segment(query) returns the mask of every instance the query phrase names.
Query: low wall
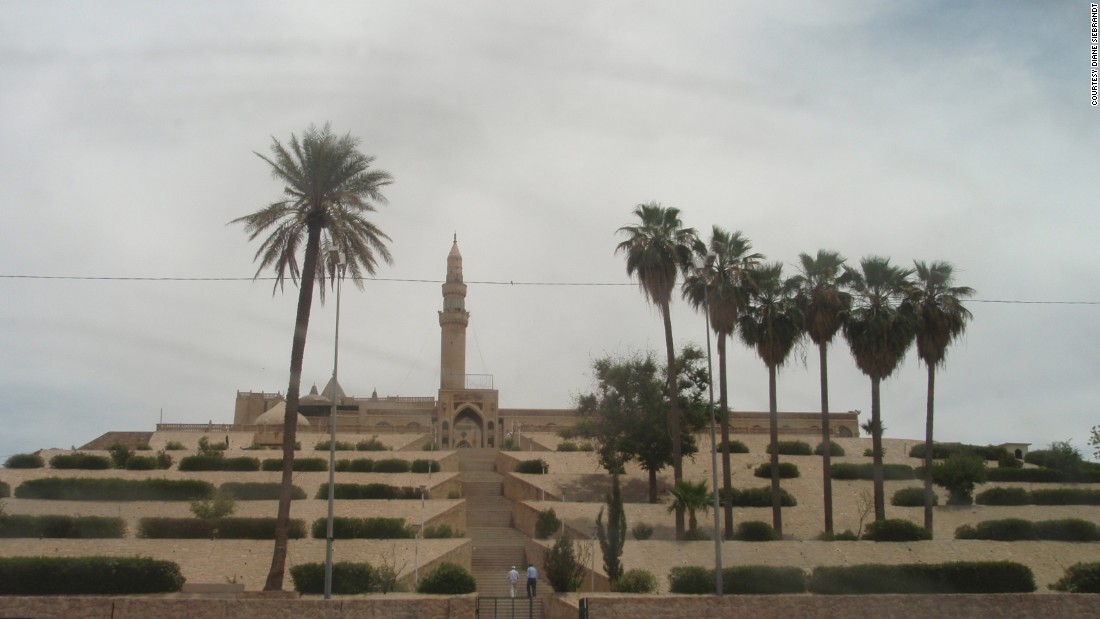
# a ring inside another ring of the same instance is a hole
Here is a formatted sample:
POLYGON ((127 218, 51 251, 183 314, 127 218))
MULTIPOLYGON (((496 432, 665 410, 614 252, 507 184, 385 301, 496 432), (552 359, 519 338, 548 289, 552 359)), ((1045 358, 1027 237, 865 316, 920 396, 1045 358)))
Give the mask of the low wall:
MULTIPOLYGON (((472 566, 472 554, 473 544, 469 539, 466 542, 426 563, 422 564, 419 569, 421 576, 431 573, 441 564, 446 562, 458 565, 469 571, 472 566)), ((416 591, 416 575, 414 570, 399 580, 408 591, 416 591)))
POLYGON ((872 595, 850 596, 798 595, 773 596, 763 595, 729 596, 633 596, 621 595, 593 596, 572 594, 545 598, 543 615, 548 619, 575 619, 579 613, 579 599, 587 598, 590 617, 602 619, 635 619, 642 617, 657 619, 679 619, 683 617, 741 617, 789 619, 799 617, 849 619, 853 617, 900 617, 918 615, 929 608, 937 618, 1005 617, 1047 619, 1053 617, 1068 619, 1095 617, 1100 606, 1100 595, 1080 594, 914 595, 872 595))

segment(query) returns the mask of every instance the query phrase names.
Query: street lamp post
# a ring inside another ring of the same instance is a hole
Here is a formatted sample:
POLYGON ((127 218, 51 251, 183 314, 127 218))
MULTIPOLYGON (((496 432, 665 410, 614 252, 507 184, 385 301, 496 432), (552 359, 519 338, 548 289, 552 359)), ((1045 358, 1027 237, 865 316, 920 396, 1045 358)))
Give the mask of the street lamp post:
MULTIPOLYGON (((712 443, 712 480, 714 492, 714 529, 713 534, 715 546, 715 581, 716 595, 723 596, 723 584, 719 506, 719 492, 716 432, 716 422, 713 387, 713 373, 712 369, 709 309, 709 287, 704 282, 704 302, 708 368, 708 381, 710 424, 710 431, 712 443)), ((703 274, 705 278, 713 265, 716 257, 714 253, 708 253, 702 266, 703 274)))
POLYGON ((336 319, 334 345, 334 357, 332 379, 332 403, 330 413, 330 425, 327 517, 324 580, 324 599, 331 600, 332 588, 332 562, 334 515, 334 484, 335 460, 337 404, 337 384, 339 350, 338 346, 339 338, 340 306, 342 283, 346 270, 346 262, 344 252, 334 248, 329 254, 338 271, 337 279, 336 319))

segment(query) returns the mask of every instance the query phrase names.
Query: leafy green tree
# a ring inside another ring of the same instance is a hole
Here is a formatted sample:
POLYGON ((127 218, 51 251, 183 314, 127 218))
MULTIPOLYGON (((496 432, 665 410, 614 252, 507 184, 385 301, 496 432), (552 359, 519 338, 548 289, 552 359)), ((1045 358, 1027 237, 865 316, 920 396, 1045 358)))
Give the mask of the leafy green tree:
MULTIPOLYGON (((659 308, 664 326, 666 357, 666 384, 669 392, 676 392, 675 357, 670 308, 672 292, 675 287, 678 273, 688 267, 694 250, 700 243, 694 229, 683 227, 678 209, 653 202, 637 205, 633 212, 639 223, 618 228, 618 233, 627 237, 616 246, 616 253, 622 253, 626 256, 628 276, 636 277, 646 299, 659 308)), ((674 480, 677 484, 682 478, 681 419, 678 401, 674 398, 668 411, 667 424, 673 447, 672 461, 674 480)), ((681 537, 684 530, 683 511, 676 511, 676 537, 681 537)))
POLYGON ((983 459, 975 453, 963 451, 953 454, 943 461, 935 464, 932 471, 932 476, 936 484, 941 486, 949 491, 948 505, 967 505, 972 504, 973 500, 971 495, 976 484, 984 483, 987 476, 987 470, 983 459))
POLYGON ((578 590, 583 578, 585 562, 589 555, 585 552, 585 546, 578 552, 573 540, 567 536, 561 536, 544 557, 544 566, 545 576, 555 591, 559 593, 570 592, 578 590))
POLYGON ((608 519, 606 527, 602 521, 604 511, 602 507, 596 519, 596 532, 603 556, 603 562, 608 579, 612 582, 617 581, 624 571, 621 560, 626 537, 627 525, 621 493, 620 481, 618 474, 612 474, 612 492, 607 497, 607 509, 608 519))
MULTIPOLYGON (((804 314, 807 334, 818 348, 819 358, 822 443, 829 446, 832 440, 829 413, 827 350, 828 346, 840 328, 851 304, 851 297, 842 287, 848 282, 842 269, 845 260, 838 252, 819 249, 815 257, 805 253, 800 254, 800 273, 793 278, 798 288, 796 299, 804 314)), ((833 533, 833 519, 831 465, 831 449, 822 449, 824 513, 824 529, 827 534, 833 533)))
MULTIPOLYGON (((729 419, 726 341, 734 333, 739 314, 747 306, 753 290, 752 272, 765 256, 751 252, 752 244, 740 231, 730 233, 714 225, 709 243, 701 248, 714 258, 702 268, 696 268, 689 271, 682 286, 683 295, 697 310, 706 306, 711 328, 715 333, 719 368, 719 417, 722 444, 729 443, 729 419)), ((722 450, 723 493, 728 496, 733 486, 729 451, 722 450)), ((733 535, 732 505, 727 502, 724 506, 724 537, 730 539, 733 535)))
POLYGON ((950 263, 938 261, 927 264, 921 261, 915 261, 916 280, 908 292, 915 311, 916 343, 918 357, 925 363, 927 371, 926 423, 924 477, 924 526, 931 533, 933 526, 932 456, 935 379, 937 367, 944 365, 947 347, 965 330, 966 323, 973 316, 963 305, 961 299, 974 295, 973 288, 952 286, 954 278, 953 267, 950 263))
POLYGON ((755 274, 756 287, 748 308, 739 319, 739 332, 744 343, 754 348, 769 370, 769 417, 773 527, 782 537, 781 495, 778 438, 777 369, 784 364, 795 345, 802 337, 805 322, 803 313, 794 296, 797 286, 796 280, 782 278, 782 263, 773 263, 759 268, 755 274))
MULTIPOLYGON (((357 286, 361 288, 364 274, 374 275, 379 261, 393 262, 386 243, 390 238, 367 217, 386 201, 381 189, 393 182, 390 173, 372 168, 373 158, 359 151, 359 141, 350 135, 336 136, 327 124, 322 129, 311 125, 300 139, 292 134, 287 146, 273 139, 270 157, 257 153, 271 168, 273 177, 284 184, 283 198, 255 212, 229 222, 243 224, 250 241, 266 235, 255 255, 259 265, 256 276, 269 267, 276 272, 275 290, 281 290, 287 275, 300 286, 292 342, 283 434, 283 467, 273 557, 264 590, 281 590, 284 578, 301 376, 315 281, 328 275, 334 285, 339 270, 336 261, 323 259, 322 249, 339 249, 346 254, 347 269, 357 286)), ((325 288, 322 284, 318 289, 323 303, 325 288)))
POLYGON ((701 510, 705 513, 709 510, 713 494, 708 490, 706 480, 695 482, 683 480, 674 488, 670 490, 674 500, 669 506, 668 511, 686 510, 688 514, 688 531, 693 538, 697 531, 697 524, 696 511, 701 510))
POLYGON ((907 301, 906 294, 911 285, 908 279, 912 272, 890 264, 888 257, 869 256, 861 260, 860 271, 845 266, 845 273, 850 279, 848 289, 852 296, 852 306, 842 330, 858 368, 871 379, 872 414, 870 424, 872 436, 874 476, 873 484, 875 521, 886 520, 883 484, 881 401, 880 396, 881 381, 891 375, 900 363, 913 341, 915 333, 915 321, 911 305, 907 301))

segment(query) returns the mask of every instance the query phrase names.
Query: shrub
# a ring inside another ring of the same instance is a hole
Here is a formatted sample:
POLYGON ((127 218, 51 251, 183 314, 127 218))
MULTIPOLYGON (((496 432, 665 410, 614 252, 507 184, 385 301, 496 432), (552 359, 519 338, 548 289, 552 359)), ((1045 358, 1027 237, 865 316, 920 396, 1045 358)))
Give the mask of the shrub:
POLYGON ((858 541, 858 536, 848 528, 842 532, 828 533, 830 532, 823 532, 816 537, 820 541, 858 541))
POLYGON ((583 452, 593 452, 595 449, 591 443, 586 442, 579 445, 579 450, 583 452))
POLYGON ((1080 488, 1055 488, 1053 489, 1038 489, 1030 492, 1030 503, 1037 505, 1100 505, 1100 490, 1096 490, 1080 488))
POLYGON ((153 470, 159 468, 157 458, 150 456, 144 456, 132 455, 127 460, 124 468, 128 470, 153 470))
POLYGON ((173 451, 184 450, 186 449, 182 443, 177 441, 168 441, 165 446, 165 450, 173 451))
MULTIPOLYGON (((356 451, 356 445, 350 442, 340 441, 336 441, 335 448, 338 451, 356 451)), ((324 440, 319 442, 315 445, 314 449, 318 451, 329 451, 330 447, 330 440, 324 440)))
MULTIPOLYGON (((328 461, 324 458, 295 458, 292 463, 292 470, 296 472, 323 472, 328 470, 328 461)), ((281 471, 283 468, 283 458, 275 458, 273 459, 265 459, 262 463, 262 471, 281 471)))
MULTIPOLYGON (((891 499, 891 504, 895 506, 910 507, 914 507, 923 506, 925 501, 924 488, 918 487, 901 488, 895 492, 891 499)), ((939 505, 939 497, 934 492, 932 504, 939 505)))
POLYGON ((0 481, 0 498, 5 498, 10 496, 10 486, 5 482, 0 481))
POLYGON ((192 502, 190 508, 192 512, 197 518, 206 520, 211 519, 220 519, 230 515, 235 511, 236 507, 234 499, 232 495, 219 487, 212 496, 192 502))
POLYGON ((63 478, 51 477, 25 481, 14 491, 17 498, 58 500, 99 501, 191 501, 211 496, 214 491, 213 485, 208 482, 197 480, 178 480, 156 479, 126 480, 115 478, 63 478))
POLYGON ((182 457, 177 468, 181 471, 233 471, 250 472, 260 470, 260 462, 257 458, 245 457, 226 458, 220 455, 199 455, 182 457))
MULTIPOLYGON (((833 479, 842 480, 873 480, 874 463, 857 464, 853 463, 836 463, 831 466, 831 474, 833 479)), ((883 464, 883 480, 908 480, 916 478, 916 473, 911 466, 899 464, 883 464)))
POLYGON ((1054 469, 1042 468, 1022 468, 1018 469, 1006 468, 996 468, 987 471, 987 481, 996 482, 1054 483, 1061 483, 1070 481, 1065 474, 1054 469))
MULTIPOLYGON (((407 526, 403 518, 389 518, 375 517, 367 518, 335 517, 333 525, 333 538, 338 539, 411 539, 415 537, 411 528, 407 526)), ((325 539, 327 532, 327 518, 319 518, 313 522, 311 533, 314 539, 325 539)))
POLYGON ((199 438, 197 450, 198 455, 202 455, 217 456, 227 449, 228 443, 228 439, 224 443, 220 441, 213 443, 210 442, 208 437, 204 436, 199 438))
POLYGON ((577 444, 571 441, 563 441, 557 445, 556 451, 561 452, 575 452, 579 450, 577 444))
MULTIPOLYGON (((245 501, 258 500, 277 500, 281 484, 277 482, 225 482, 218 488, 222 491, 229 493, 237 500, 245 501)), ((291 488, 291 500, 299 500, 307 498, 305 493, 299 486, 295 485, 291 488)))
POLYGON ((7 458, 4 464, 4 468, 18 469, 41 468, 45 466, 43 459, 38 453, 27 453, 25 454, 15 454, 7 458))
POLYGON ((546 462, 541 459, 536 459, 534 460, 527 460, 519 462, 515 467, 514 472, 524 474, 543 474, 544 470, 548 470, 546 462))
POLYGON ((888 519, 869 523, 862 539, 880 542, 903 542, 929 540, 933 537, 931 532, 911 521, 902 519, 888 519))
POLYGON ((779 540, 780 536, 770 524, 762 521, 743 521, 738 526, 734 534, 734 539, 740 541, 760 542, 775 541, 779 540))
POLYGON ((635 540, 643 541, 651 538, 654 532, 653 526, 643 522, 635 524, 631 529, 631 534, 635 540))
MULTIPOLYGON (((335 594, 351 595, 369 593, 374 588, 373 583, 375 575, 375 570, 369 563, 337 562, 332 565, 331 591, 335 594)), ((324 594, 325 563, 306 563, 293 566, 289 569, 294 589, 301 594, 324 594)))
POLYGON ((133 453, 128 447, 120 443, 115 443, 108 447, 109 455, 115 468, 126 468, 127 461, 133 453))
MULTIPOLYGON (((407 487, 398 487, 381 483, 360 484, 338 483, 334 485, 334 498, 344 500, 391 500, 398 499, 407 500, 420 498, 419 489, 407 487)), ((316 499, 327 499, 328 493, 327 483, 320 486, 315 496, 316 499)))
MULTIPOLYGON (((811 447, 806 443, 802 441, 777 441, 778 454, 783 455, 808 456, 813 454, 811 447)), ((765 449, 765 453, 772 454, 770 443, 765 449)))
POLYGON ((985 562, 955 562, 936 564, 913 564, 891 565, 868 564, 849 566, 821 566, 813 569, 808 585, 809 592, 820 594, 889 594, 1012 593, 1031 592, 1035 590, 1034 576, 1029 568, 1021 564, 1004 561, 985 562))
POLYGON ((411 464, 410 469, 412 473, 417 473, 440 472, 440 467, 439 462, 435 460, 423 459, 416 459, 411 464))
POLYGON ((704 528, 699 528, 686 530, 683 536, 683 540, 688 541, 706 541, 712 539, 708 531, 704 528))
POLYGON ((561 536, 544 556, 544 574, 555 592, 561 593, 575 591, 579 589, 584 573, 584 564, 578 558, 573 540, 566 536, 561 536))
MULTIPOLYGON (((838 457, 845 456, 845 450, 837 443, 831 440, 829 443, 830 456, 834 456, 838 457)), ((824 443, 820 442, 814 449, 814 454, 819 456, 824 455, 824 443)))
POLYGON ((376 460, 373 465, 373 472, 378 473, 406 473, 411 471, 411 464, 406 460, 395 458, 376 460))
POLYGON ((359 451, 386 451, 391 450, 376 437, 378 436, 373 436, 372 438, 359 441, 354 448, 359 451))
MULTIPOLYGON (((871 458, 875 455, 871 448, 865 448, 863 455, 864 457, 871 458)), ((883 458, 886 453, 884 446, 881 450, 883 458)))
POLYGON ((976 503, 982 505, 1008 506, 1013 505, 1026 505, 1031 503, 1031 495, 1025 488, 1012 487, 1008 488, 1000 487, 995 487, 978 494, 975 498, 976 503))
POLYGON ((552 508, 541 512, 537 517, 535 529, 537 539, 546 539, 556 533, 561 526, 561 522, 552 508))
POLYGON ((148 443, 142 442, 135 445, 134 450, 137 451, 152 451, 152 447, 148 443))
POLYGON ((446 524, 437 525, 425 527, 423 531, 423 535, 424 539, 444 539, 457 537, 461 537, 461 534, 457 534, 450 525, 446 524))
POLYGON ((719 453, 728 453, 732 454, 737 453, 750 453, 749 447, 739 440, 732 440, 720 443, 718 447, 719 453))
POLYGON ((54 595, 139 594, 177 592, 185 581, 176 563, 140 557, 113 557, 90 556, 86 557, 0 557, 0 595, 54 595))
POLYGON ((1017 518, 1010 518, 1006 519, 981 521, 976 525, 964 525, 957 528, 955 534, 956 539, 968 539, 1006 541, 1031 540, 1037 539, 1035 528, 1032 522, 1017 518))
POLYGON ((715 592, 716 585, 713 570, 698 566, 677 566, 670 569, 668 576, 670 593, 687 594, 711 594, 715 592))
MULTIPOLYGON (((731 488, 731 496, 732 506, 739 507, 772 507, 772 494, 770 485, 765 487, 741 489, 731 488)), ((797 505, 795 498, 787 490, 780 488, 781 506, 788 507, 793 507, 797 505)), ((724 504, 726 500, 726 494, 722 488, 719 493, 724 504)))
POLYGON ((796 567, 784 567, 753 565, 723 568, 723 592, 729 594, 762 594, 767 595, 797 593, 804 593, 807 587, 805 571, 796 567))
POLYGON ((89 539, 124 538, 126 533, 126 524, 122 518, 114 517, 52 515, 32 516, 28 515, 8 515, 0 517, 0 538, 70 538, 89 539))
POLYGON ((423 594, 458 595, 476 592, 476 580, 464 567, 448 562, 443 562, 417 584, 416 591, 423 594))
POLYGON ((51 468, 58 469, 68 469, 101 470, 112 468, 112 463, 111 459, 105 456, 86 454, 82 452, 67 454, 58 454, 52 457, 49 462, 51 468))
POLYGON ((934 483, 947 489, 949 493, 948 504, 953 505, 968 505, 973 503, 972 492, 976 484, 985 483, 987 470, 981 458, 971 453, 961 452, 950 456, 942 462, 933 465, 932 476, 934 483))
POLYGON ((335 470, 341 472, 372 472, 374 463, 373 459, 360 458, 362 459, 342 460, 336 461, 335 470))
MULTIPOLYGON (((233 539, 270 540, 275 538, 275 518, 271 517, 248 518, 232 517, 208 519, 185 518, 147 517, 139 520, 138 537, 148 539, 233 539)), ((291 519, 289 526, 289 539, 300 539, 305 537, 305 522, 299 519, 291 519)))
POLYGON ((1061 579, 1048 587, 1054 590, 1073 593, 1100 593, 1100 563, 1078 563, 1069 567, 1061 579))
POLYGON ((1088 542, 1100 540, 1100 530, 1094 523, 1080 519, 1070 519, 1039 521, 1035 523, 1035 529, 1038 539, 1056 541, 1088 542))
MULTIPOLYGON (((789 478, 796 478, 800 476, 800 472, 795 464, 787 462, 781 462, 779 465, 779 477, 784 479, 789 478)), ((754 471, 754 476, 762 478, 771 478, 771 463, 767 462, 758 466, 754 471)))
POLYGON ((1048 449, 1030 451, 1024 458, 1025 462, 1041 467, 1054 469, 1066 472, 1071 472, 1079 469, 1083 459, 1079 451, 1067 442, 1053 442, 1048 449))
POLYGON ((651 572, 641 569, 631 569, 623 573, 618 580, 612 583, 611 587, 613 592, 640 594, 648 594, 657 592, 657 578, 651 572))

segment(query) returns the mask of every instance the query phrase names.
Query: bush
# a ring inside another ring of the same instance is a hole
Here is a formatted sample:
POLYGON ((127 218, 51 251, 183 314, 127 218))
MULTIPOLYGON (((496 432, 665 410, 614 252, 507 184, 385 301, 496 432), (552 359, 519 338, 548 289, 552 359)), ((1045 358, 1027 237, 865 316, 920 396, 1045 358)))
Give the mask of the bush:
MULTIPOLYGON (((779 477, 783 479, 792 478, 796 478, 800 476, 798 468, 795 464, 787 462, 781 462, 779 465, 779 477)), ((754 471, 754 476, 762 478, 771 478, 771 463, 767 462, 758 466, 754 471)))
MULTIPOLYGON (((258 500, 277 500, 281 484, 277 482, 225 482, 218 488, 222 491, 229 493, 237 500, 245 501, 258 500)), ((295 485, 291 488, 291 500, 298 500, 305 499, 307 495, 299 486, 295 485)))
POLYGON ((886 520, 871 522, 867 527, 862 539, 880 542, 904 542, 930 540, 932 536, 931 532, 911 521, 902 519, 886 519, 886 520))
POLYGON ((556 533, 561 526, 561 522, 552 508, 541 512, 537 517, 535 529, 537 539, 546 539, 556 533))
POLYGON ((52 515, 32 516, 28 515, 0 515, 0 538, 68 538, 89 539, 124 538, 126 534, 126 524, 122 518, 114 517, 52 515))
POLYGON ((450 538, 461 537, 461 534, 454 531, 450 525, 446 524, 437 525, 425 527, 423 531, 423 535, 424 539, 446 539, 450 538))
POLYGON ((656 593, 658 583, 656 578, 651 572, 641 569, 631 569, 623 573, 620 578, 611 584, 612 591, 622 593, 645 594, 656 593))
POLYGON ((842 532, 831 533, 827 532, 823 532, 816 537, 820 541, 858 541, 858 536, 848 528, 842 532))
POLYGON ((749 447, 739 440, 732 440, 720 443, 718 447, 719 453, 725 453, 727 452, 731 454, 737 453, 741 454, 750 453, 749 447))
POLYGON ((947 503, 951 505, 968 505, 973 503, 972 492, 976 484, 985 483, 987 470, 983 461, 980 457, 971 453, 962 452, 950 456, 942 462, 933 465, 932 478, 934 483, 943 487, 949 491, 949 497, 947 503))
POLYGON ((0 557, 0 595, 92 595, 111 594, 120 595, 177 592, 182 586, 184 579, 176 563, 139 557, 113 557, 90 556, 86 557, 0 557))
POLYGON ((360 458, 361 459, 343 460, 336 461, 335 470, 339 472, 361 472, 366 473, 373 472, 374 461, 372 459, 360 458))
POLYGON ((561 452, 575 452, 579 450, 577 444, 571 441, 563 441, 557 445, 556 451, 561 452))
POLYGON ((215 487, 208 482, 197 480, 178 480, 156 479, 128 480, 113 478, 63 478, 51 477, 24 481, 15 491, 16 498, 60 500, 95 501, 191 501, 212 496, 215 487))
POLYGON ((374 462, 373 468, 373 472, 378 473, 406 473, 411 471, 411 464, 406 460, 395 458, 383 459, 374 462))
MULTIPOLYGON (((232 517, 208 519, 188 518, 146 517, 139 520, 138 537, 148 539, 231 539, 270 540, 275 538, 275 517, 246 518, 232 517)), ((289 526, 289 539, 300 539, 305 537, 305 522, 299 519, 291 519, 289 526)))
POLYGON ((1080 488, 1056 488, 1052 489, 1041 489, 1030 491, 1030 503, 1037 505, 1100 505, 1100 490, 1096 490, 1080 488))
POLYGON ((975 498, 975 502, 980 505, 1008 506, 1017 505, 1026 505, 1031 503, 1031 495, 1026 489, 1015 487, 1007 488, 999 487, 995 487, 978 494, 975 498))
POLYGON ((458 595, 476 592, 476 580, 464 567, 448 562, 444 562, 428 575, 421 579, 416 588, 417 593, 427 594, 458 595))
POLYGON ((181 458, 178 468, 181 471, 230 471, 251 472, 260 470, 260 462, 257 458, 245 457, 226 458, 220 455, 195 455, 181 458))
POLYGON ((165 446, 165 450, 171 451, 186 450, 185 446, 180 442, 176 441, 168 441, 165 446))
MULTIPOLYGON (((920 487, 901 488, 895 492, 891 499, 891 504, 895 506, 908 507, 913 507, 924 506, 925 499, 924 492, 924 488, 920 487)), ((939 497, 934 492, 932 504, 939 505, 939 497)))
POLYGON ((1078 563, 1069 567, 1061 579, 1048 587, 1054 590, 1073 593, 1100 593, 1100 563, 1078 563))
POLYGON ((356 445, 356 450, 361 451, 389 451, 390 449, 384 444, 378 440, 377 436, 373 436, 372 438, 359 441, 356 445))
MULTIPOLYGON (((335 517, 333 524, 333 538, 338 539, 411 539, 415 537, 411 528, 407 526, 403 518, 389 518, 375 517, 367 518, 335 517)), ((311 528, 312 537, 316 539, 325 539, 327 532, 327 518, 320 518, 315 520, 311 528)))
MULTIPOLYGON (((374 590, 375 569, 368 563, 337 562, 332 564, 332 572, 331 591, 335 594, 351 595, 368 593, 374 590)), ((325 563, 306 563, 293 566, 289 569, 294 589, 301 594, 324 594, 325 570, 325 563)))
POLYGON ((1068 477, 1063 473, 1054 469, 1042 468, 1022 468, 1018 469, 1006 468, 996 468, 987 471, 987 482, 1014 482, 1037 483, 1063 483, 1069 481, 1068 477))
POLYGON ((515 467, 514 472, 524 474, 543 474, 545 470, 549 471, 546 462, 540 458, 535 460, 527 460, 519 462, 515 467))
MULTIPOLYGON (((806 443, 802 441, 778 441, 777 445, 779 454, 782 455, 808 456, 813 454, 811 447, 806 443)), ((765 453, 772 454, 770 443, 765 449, 765 453)))
POLYGON ((5 498, 10 496, 10 486, 5 482, 0 481, 0 498, 5 498))
POLYGON ((192 502, 190 508, 192 512, 197 518, 206 520, 213 519, 220 519, 230 515, 235 511, 236 507, 234 497, 230 494, 218 488, 211 497, 205 498, 192 502))
MULTIPOLYGON (((845 455, 845 450, 837 443, 833 441, 829 441, 830 456, 840 457, 845 455)), ((824 443, 820 442, 814 449, 814 455, 820 456, 824 455, 824 443)))
POLYGON ((651 538, 654 532, 653 526, 643 522, 635 524, 631 529, 631 534, 635 540, 643 541, 651 538))
POLYGON ((150 456, 144 456, 132 455, 127 460, 124 468, 128 470, 154 470, 159 468, 157 458, 150 456))
POLYGON ((81 452, 67 454, 58 454, 52 457, 49 462, 50 467, 56 469, 106 470, 113 467, 111 459, 105 456, 92 455, 81 452))
POLYGON ((1021 593, 1035 591, 1034 576, 1029 568, 1021 564, 1004 561, 985 562, 955 562, 936 564, 913 564, 891 565, 868 564, 849 566, 822 566, 813 569, 808 585, 809 592, 820 594, 942 594, 965 593, 1021 593))
POLYGON ((415 459, 411 464, 410 469, 412 473, 419 473, 440 472, 440 467, 439 462, 435 460, 423 459, 415 459))
POLYGON ((120 443, 115 443, 107 448, 114 467, 122 469, 126 468, 126 464, 133 452, 126 446, 120 443))
MULTIPOLYGON (((874 468, 873 463, 856 464, 852 463, 836 463, 831 466, 831 475, 834 480, 873 480, 874 468)), ((911 466, 898 464, 883 464, 883 480, 908 480, 916 478, 916 473, 911 466)))
MULTIPOLYGON (((340 441, 336 441, 335 446, 336 451, 356 451, 356 445, 350 442, 340 441)), ((329 451, 330 447, 330 440, 324 440, 317 443, 314 448, 317 451, 329 451)))
MULTIPOLYGON (((398 487, 381 483, 360 484, 338 483, 334 485, 334 498, 342 500, 393 500, 397 499, 408 500, 421 498, 419 489, 407 487, 398 487)), ((321 485, 314 499, 328 499, 328 488, 327 483, 321 485)))
MULTIPOLYGON (((739 507, 772 507, 772 494, 770 485, 765 487, 743 489, 731 488, 731 496, 732 506, 739 507)), ((793 507, 797 505, 797 501, 787 490, 780 488, 781 497, 780 501, 782 507, 793 507)), ((726 494, 722 488, 719 494, 724 505, 726 499, 726 494)))
POLYGON ((723 568, 723 592, 729 594, 759 594, 768 595, 798 593, 805 593, 807 587, 805 571, 796 567, 784 567, 753 565, 723 568))
POLYGON ((573 540, 566 536, 561 536, 544 556, 544 575, 556 593, 574 592, 578 590, 582 581, 584 573, 584 564, 578 559, 573 540))
POLYGON ((711 594, 715 593, 716 584, 713 570, 698 566, 677 566, 670 569, 668 576, 670 593, 687 594, 711 594))
POLYGON ((776 541, 780 539, 779 535, 771 525, 762 521, 743 521, 738 526, 734 534, 734 539, 740 541, 759 542, 776 541))
POLYGON ((45 466, 43 459, 38 453, 28 453, 26 454, 16 454, 8 457, 4 464, 4 468, 18 469, 41 468, 45 466))
POLYGON ((1035 522, 1035 531, 1039 539, 1055 541, 1090 542, 1100 540, 1100 530, 1094 523, 1080 519, 1064 519, 1041 521, 1035 522))
MULTIPOLYGON (((871 458, 875 455, 871 448, 866 448, 863 453, 863 457, 871 458)), ((884 446, 881 450, 883 458, 886 453, 884 446)))
POLYGON ((1035 528, 1032 522, 1017 518, 1010 518, 1006 519, 981 521, 976 525, 964 525, 957 528, 955 534, 956 539, 968 539, 1006 541, 1031 540, 1037 539, 1035 528))
MULTIPOLYGON (((324 458, 295 458, 292 463, 292 470, 296 472, 324 472, 328 470, 328 461, 324 458)), ((262 471, 282 471, 283 467, 283 458, 275 458, 273 459, 265 459, 262 463, 262 471)))

